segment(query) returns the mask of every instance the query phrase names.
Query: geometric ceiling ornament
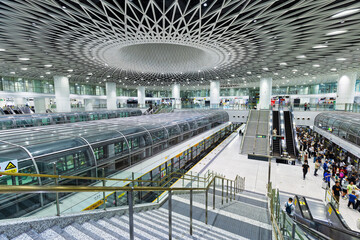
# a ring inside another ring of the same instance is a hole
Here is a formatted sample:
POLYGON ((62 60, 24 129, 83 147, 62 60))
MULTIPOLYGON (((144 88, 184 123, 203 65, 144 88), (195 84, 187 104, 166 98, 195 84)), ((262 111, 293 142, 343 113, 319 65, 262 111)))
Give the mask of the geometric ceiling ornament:
POLYGON ((230 86, 241 86, 245 83, 258 82, 261 77, 270 77, 275 80, 290 79, 325 74, 349 70, 358 71, 360 60, 360 0, 341 1, 317 0, 170 0, 7 0, 0 0, 0 75, 49 79, 56 75, 68 75, 71 81, 82 83, 116 82, 128 86, 167 86, 175 82, 187 86, 208 85, 211 80, 218 80, 230 86))

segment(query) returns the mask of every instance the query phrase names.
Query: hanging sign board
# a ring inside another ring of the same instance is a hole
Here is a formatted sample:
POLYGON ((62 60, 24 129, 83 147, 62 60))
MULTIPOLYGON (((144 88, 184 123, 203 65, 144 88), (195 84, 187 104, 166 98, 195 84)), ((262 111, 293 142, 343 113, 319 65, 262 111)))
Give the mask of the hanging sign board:
MULTIPOLYGON (((18 171, 18 161, 16 160, 12 160, 10 161, 5 161, 0 163, 0 172, 4 172, 17 173, 18 171)), ((0 176, 2 176, 1 174, 0 176)))

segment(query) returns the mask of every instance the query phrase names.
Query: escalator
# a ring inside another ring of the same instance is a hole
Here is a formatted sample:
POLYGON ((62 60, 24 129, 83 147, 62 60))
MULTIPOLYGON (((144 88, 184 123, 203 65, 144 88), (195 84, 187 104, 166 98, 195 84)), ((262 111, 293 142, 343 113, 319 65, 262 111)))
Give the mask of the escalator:
POLYGON ((290 157, 292 158, 296 158, 296 154, 294 140, 294 134, 292 120, 292 114, 289 112, 291 111, 284 111, 284 119, 285 127, 286 145, 287 151, 290 157))
MULTIPOLYGON (((281 156, 281 138, 273 136, 272 147, 273 156, 277 156, 277 157, 281 156)), ((273 123, 273 129, 276 129, 277 131, 277 135, 280 135, 280 128, 279 115, 279 111, 273 111, 273 115, 272 119, 273 123)))
POLYGON ((350 229, 343 219, 338 211, 334 207, 330 202, 325 206, 321 203, 318 205, 309 205, 305 197, 296 195, 294 201, 295 209, 295 213, 294 220, 302 227, 316 231, 329 237, 332 239, 351 240, 360 239, 360 232, 357 232, 350 229))

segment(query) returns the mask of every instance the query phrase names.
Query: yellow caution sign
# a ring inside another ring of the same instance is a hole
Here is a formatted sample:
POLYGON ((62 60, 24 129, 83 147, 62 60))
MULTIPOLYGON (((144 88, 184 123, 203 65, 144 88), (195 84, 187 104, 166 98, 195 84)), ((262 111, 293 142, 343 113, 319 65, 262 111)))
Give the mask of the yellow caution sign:
POLYGON ((102 205, 104 202, 103 200, 100 200, 98 201, 84 209, 81 211, 92 210, 93 210, 102 205))
POLYGON ((9 170, 12 169, 17 167, 10 161, 7 165, 5 169, 5 170, 9 170))
POLYGON ((330 216, 332 212, 332 208, 330 206, 328 209, 329 214, 330 216))

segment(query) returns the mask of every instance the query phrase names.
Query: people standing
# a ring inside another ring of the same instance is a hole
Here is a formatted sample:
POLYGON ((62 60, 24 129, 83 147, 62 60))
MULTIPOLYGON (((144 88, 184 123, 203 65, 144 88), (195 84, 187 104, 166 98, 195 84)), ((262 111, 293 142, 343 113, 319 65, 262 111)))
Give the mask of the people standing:
POLYGON ((348 199, 348 205, 349 209, 351 204, 353 207, 354 210, 355 208, 355 201, 357 198, 356 194, 355 196, 355 191, 353 191, 349 194, 348 199))
POLYGON ((306 175, 308 172, 310 168, 308 164, 308 162, 309 161, 305 160, 303 166, 302 164, 303 172, 303 179, 305 180, 306 175))
POLYGON ((330 179, 331 175, 329 171, 325 171, 324 177, 325 181, 328 185, 329 189, 330 187, 330 179))
POLYGON ((288 215, 293 216, 294 216, 295 211, 295 207, 293 203, 293 199, 291 198, 289 198, 287 202, 285 204, 285 210, 288 215))
POLYGON ((339 201, 340 197, 340 193, 342 190, 339 182, 337 181, 333 187, 332 188, 332 192, 334 197, 339 204, 340 199, 339 201))

